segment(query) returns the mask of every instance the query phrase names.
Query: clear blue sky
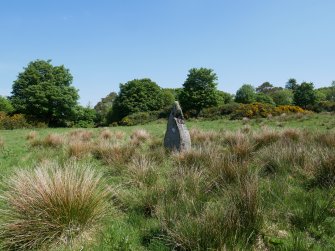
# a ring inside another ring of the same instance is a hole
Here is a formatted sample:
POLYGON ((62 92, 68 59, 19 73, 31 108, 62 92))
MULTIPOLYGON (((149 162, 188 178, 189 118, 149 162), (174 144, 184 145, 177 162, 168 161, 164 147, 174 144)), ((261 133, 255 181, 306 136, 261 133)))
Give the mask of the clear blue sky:
POLYGON ((162 0, 93 0, 89 1, 61 0, 2 0, 0 6, 0 95, 10 95, 12 83, 27 64, 34 59, 51 59, 54 65, 64 64, 74 76, 73 84, 79 91, 81 104, 95 103, 112 91, 119 91, 119 83, 124 83, 135 78, 149 77, 162 87, 181 87, 191 67, 211 67, 219 77, 219 89, 233 94, 244 82, 257 86, 266 81, 278 86, 284 86, 286 81, 293 76, 298 82, 313 81, 316 87, 329 86, 335 78, 335 0, 162 0))

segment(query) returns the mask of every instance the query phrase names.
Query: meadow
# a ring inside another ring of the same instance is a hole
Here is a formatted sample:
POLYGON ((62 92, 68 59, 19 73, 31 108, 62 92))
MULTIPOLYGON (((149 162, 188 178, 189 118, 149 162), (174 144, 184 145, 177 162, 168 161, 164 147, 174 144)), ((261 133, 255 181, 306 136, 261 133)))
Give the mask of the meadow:
POLYGON ((165 150, 162 143, 166 127, 166 119, 140 126, 79 129, 58 128, 7 130, 0 131, 0 209, 0 244, 3 250, 311 250, 335 250, 335 119, 333 113, 315 114, 310 113, 256 119, 232 120, 225 119, 213 120, 190 120, 185 122, 191 133, 192 149, 188 152, 178 153, 165 150))

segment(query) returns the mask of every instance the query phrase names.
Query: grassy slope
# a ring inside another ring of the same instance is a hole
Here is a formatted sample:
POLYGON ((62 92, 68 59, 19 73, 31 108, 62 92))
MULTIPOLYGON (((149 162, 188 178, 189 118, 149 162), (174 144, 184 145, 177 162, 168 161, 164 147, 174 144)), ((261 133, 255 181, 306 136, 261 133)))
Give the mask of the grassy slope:
MULTIPOLYGON (((262 203, 262 213, 266 215, 263 224, 262 233, 264 241, 270 243, 268 247, 275 250, 301 250, 330 248, 334 244, 331 238, 335 231, 331 229, 333 225, 333 218, 321 219, 328 221, 324 230, 318 223, 318 216, 322 214, 329 199, 328 192, 318 188, 311 192, 306 193, 304 181, 305 177, 300 173, 290 173, 283 175, 277 175, 273 178, 265 177, 260 184, 262 203), (293 226, 288 223, 286 212, 292 212, 297 223, 293 226)), ((143 202, 152 199, 145 187, 141 187, 129 185, 129 178, 122 169, 112 168, 93 158, 89 157, 80 160, 94 166, 106 174, 111 185, 117 188, 116 194, 121 198, 119 203, 121 208, 110 217, 110 222, 106 223, 106 228, 93 250, 170 250, 167 239, 162 237, 162 231, 159 220, 155 217, 148 217, 143 208, 143 202)), ((0 169, 2 178, 11 173, 14 168, 31 168, 35 165, 45 160, 55 160, 60 163, 68 159, 68 154, 65 149, 39 148, 30 148, 25 138, 30 130, 15 130, 11 131, 0 131, 0 137, 4 139, 5 147, 0 150, 0 169)), ((246 126, 254 130, 258 130, 263 126, 280 129, 285 128, 296 128, 314 131, 335 132, 335 119, 333 115, 327 114, 321 115, 308 115, 301 117, 282 117, 244 121, 217 120, 213 121, 187 121, 188 128, 198 128, 203 130, 226 131, 236 131, 246 126)), ((157 138, 162 140, 166 126, 165 121, 141 126, 109 128, 112 130, 124 131, 128 135, 133 131, 140 128, 146 130, 157 138)), ((164 185, 167 181, 172 164, 171 160, 162 160, 156 171, 155 183, 164 185)), ((66 133, 76 129, 37 129, 39 137, 43 138, 50 133, 66 133)), ((89 129, 97 135, 101 129, 89 129)))

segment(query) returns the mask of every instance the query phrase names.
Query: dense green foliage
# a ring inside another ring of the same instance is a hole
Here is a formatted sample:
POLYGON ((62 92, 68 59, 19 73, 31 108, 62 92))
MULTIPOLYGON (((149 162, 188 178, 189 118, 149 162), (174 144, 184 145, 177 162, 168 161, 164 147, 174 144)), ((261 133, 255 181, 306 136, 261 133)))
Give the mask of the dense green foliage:
POLYGON ((1 96, 0 97, 0 112, 11 113, 14 111, 14 107, 13 107, 11 102, 8 98, 1 96))
POLYGON ((246 104, 251 103, 256 101, 256 95, 255 88, 251 85, 247 84, 243 84, 241 88, 237 90, 235 98, 235 102, 242 103, 246 104))
POLYGON ((119 121, 126 116, 135 113, 140 112, 144 112, 160 110, 165 106, 168 99, 164 99, 164 93, 162 89, 154 82, 147 78, 143 79, 135 79, 124 84, 120 84, 120 91, 117 97, 115 98, 109 122, 119 121))
POLYGON ((293 94, 292 90, 286 89, 282 89, 284 90, 278 90, 270 94, 272 98, 276 105, 289 105, 293 104, 293 94))
POLYGON ((111 112, 114 100, 116 99, 118 93, 112 92, 107 95, 107 96, 103 98, 94 106, 94 110, 96 111, 96 121, 95 121, 98 126, 104 126, 108 125, 107 117, 109 112, 111 112))
POLYGON ((217 90, 217 76, 212 69, 202 68, 193 68, 190 69, 186 80, 183 85, 183 88, 179 96, 179 100, 182 107, 185 111, 194 109, 198 115, 201 109, 217 105, 219 101, 217 90))
POLYGON ((290 78, 286 84, 285 87, 286 89, 293 90, 293 91, 297 89, 298 85, 296 79, 292 78, 290 78))
POLYGON ((36 120, 41 121, 53 126, 65 125, 67 121, 71 120, 79 97, 78 92, 72 85, 72 76, 69 71, 63 66, 52 66, 51 61, 38 60, 30 62, 23 72, 19 73, 17 80, 14 82, 11 99, 13 105, 16 111, 30 116, 36 120))
POLYGON ((274 105, 275 103, 271 96, 267 95, 263 93, 257 93, 256 96, 256 102, 267 104, 271 104, 274 105))
POLYGON ((301 107, 305 108, 309 105, 314 105, 317 100, 317 97, 315 92, 313 83, 308 83, 304 82, 300 85, 298 85, 294 91, 294 101, 295 105, 301 106, 301 107))

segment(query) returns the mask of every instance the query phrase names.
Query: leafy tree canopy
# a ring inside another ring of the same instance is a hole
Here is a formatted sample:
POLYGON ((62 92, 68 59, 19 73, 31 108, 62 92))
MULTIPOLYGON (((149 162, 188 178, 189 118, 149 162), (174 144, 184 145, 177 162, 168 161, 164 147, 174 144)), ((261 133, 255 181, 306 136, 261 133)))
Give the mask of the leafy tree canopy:
POLYGON ((108 124, 107 117, 108 114, 111 110, 114 102, 117 96, 117 93, 113 92, 112 92, 107 95, 107 96, 103 98, 94 106, 94 110, 96 111, 96 123, 99 125, 106 125, 108 124))
POLYGON ((40 121, 46 122, 51 126, 55 126, 64 125, 66 121, 71 120, 79 97, 78 92, 75 88, 71 86, 73 78, 68 69, 63 66, 53 66, 50 60, 35 60, 37 61, 30 62, 23 72, 19 73, 17 80, 14 81, 11 99, 13 105, 17 112, 28 115, 40 121))
POLYGON ((217 91, 218 101, 218 105, 223 105, 229 103, 231 103, 233 100, 233 96, 231 94, 218 90, 217 91))
POLYGON ((262 103, 270 104, 274 105, 275 103, 272 98, 268 95, 265 95, 267 94, 260 92, 262 93, 257 93, 256 96, 256 101, 262 103))
POLYGON ((287 89, 289 89, 294 91, 298 88, 299 84, 298 86, 296 79, 292 78, 290 78, 286 84, 285 87, 287 89))
POLYGON ((179 98, 181 105, 184 110, 190 110, 194 109, 199 113, 203 108, 215 106, 218 104, 219 99, 217 91, 217 82, 218 78, 212 69, 202 68, 194 68, 190 69, 186 80, 183 85, 183 89, 179 96, 179 98))
POLYGON ((268 94, 274 87, 271 83, 267 82, 264 82, 264 83, 257 87, 256 90, 257 93, 263 93, 268 94))
POLYGON ((14 106, 13 108, 12 104, 9 99, 5 98, 7 97, 0 96, 0 112, 11 113, 14 111, 14 106))
POLYGON ((109 122, 118 121, 124 117, 130 114, 138 112, 143 112, 161 110, 164 106, 164 94, 162 90, 156 83, 147 78, 143 79, 135 79, 124 84, 120 84, 120 91, 118 95, 115 99, 111 114, 110 113, 109 122))
POLYGON ((294 92, 294 101, 295 105, 302 106, 300 107, 306 108, 308 104, 309 105, 314 105, 317 100, 317 96, 314 90, 314 86, 313 83, 310 83, 304 82, 296 88, 294 92))
POLYGON ((293 103, 293 94, 292 90, 288 89, 281 89, 283 90, 278 90, 272 93, 271 92, 271 96, 276 105, 292 105, 293 103))
POLYGON ((244 84, 241 88, 237 90, 235 97, 235 102, 248 104, 256 101, 256 94, 255 89, 252 85, 248 84, 244 84))

